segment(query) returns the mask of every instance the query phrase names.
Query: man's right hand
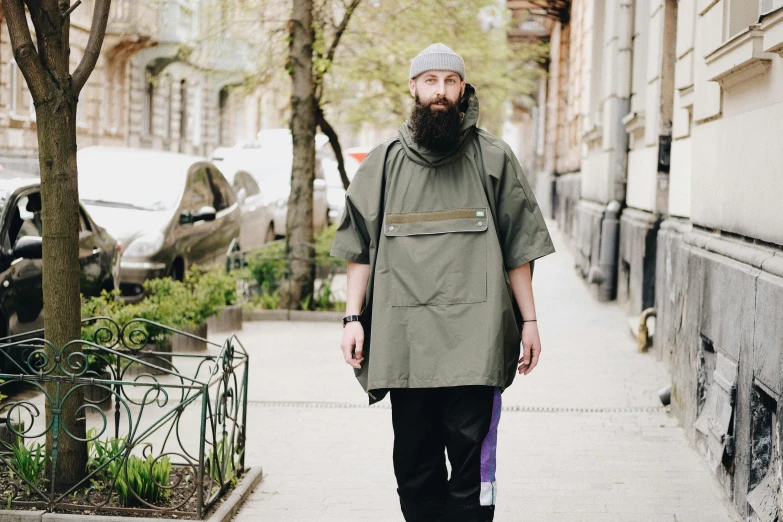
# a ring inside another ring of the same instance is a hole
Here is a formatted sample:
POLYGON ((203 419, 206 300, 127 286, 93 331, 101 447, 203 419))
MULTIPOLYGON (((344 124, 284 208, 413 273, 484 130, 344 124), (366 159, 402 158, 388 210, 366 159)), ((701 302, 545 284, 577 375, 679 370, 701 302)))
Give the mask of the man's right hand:
POLYGON ((360 321, 352 321, 345 325, 341 346, 346 363, 356 369, 360 369, 364 359, 363 354, 364 331, 360 321))

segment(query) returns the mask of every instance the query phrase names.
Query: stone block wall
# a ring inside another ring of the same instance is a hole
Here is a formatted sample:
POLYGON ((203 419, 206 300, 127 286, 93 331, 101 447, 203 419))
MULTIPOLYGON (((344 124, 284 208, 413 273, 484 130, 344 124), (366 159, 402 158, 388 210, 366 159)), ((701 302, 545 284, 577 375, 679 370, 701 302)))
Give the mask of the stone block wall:
POLYGON ((783 379, 781 368, 783 339, 783 250, 734 238, 727 238, 689 226, 685 221, 667 220, 658 234, 656 307, 658 312, 654 350, 672 371, 672 408, 684 425, 687 435, 715 474, 741 515, 751 522, 774 522, 780 501, 776 492, 781 490, 781 427, 783 379))

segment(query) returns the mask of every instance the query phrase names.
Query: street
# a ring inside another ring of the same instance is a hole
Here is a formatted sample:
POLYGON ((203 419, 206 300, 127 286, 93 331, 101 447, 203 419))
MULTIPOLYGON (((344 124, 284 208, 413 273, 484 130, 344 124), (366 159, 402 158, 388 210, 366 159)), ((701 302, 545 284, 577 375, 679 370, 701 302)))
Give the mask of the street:
MULTIPOLYGON (((623 313, 617 305, 596 303, 573 269, 573 262, 564 239, 553 222, 547 222, 558 252, 537 262, 533 280, 543 351, 539 365, 529 376, 520 376, 504 394, 499 436, 497 521, 576 522, 734 522, 726 497, 696 451, 689 446, 677 421, 661 406, 656 392, 671 380, 665 369, 649 354, 638 354, 623 313)), ((340 324, 282 323, 246 323, 241 337, 250 354, 248 462, 262 465, 265 478, 234 520, 240 522, 291 520, 343 521, 348 520, 401 521, 391 458, 392 436, 389 400, 367 408, 366 397, 340 356, 340 324)))

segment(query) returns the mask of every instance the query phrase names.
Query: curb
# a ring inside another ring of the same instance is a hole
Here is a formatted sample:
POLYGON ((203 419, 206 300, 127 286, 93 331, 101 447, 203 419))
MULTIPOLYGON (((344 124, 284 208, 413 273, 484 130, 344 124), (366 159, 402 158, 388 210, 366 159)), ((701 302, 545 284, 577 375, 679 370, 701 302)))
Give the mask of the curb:
POLYGON ((9 510, 0 510, 0 522, 40 522, 46 511, 31 511, 9 510))
POLYGON ((345 315, 345 312, 312 311, 291 310, 243 310, 243 321, 251 322, 260 321, 281 321, 304 322, 340 322, 345 315))
MULTIPOLYGON (((161 522, 161 520, 176 520, 169 518, 134 517, 120 516, 71 514, 57 513, 49 513, 42 511, 0 510, 0 522, 53 522, 64 521, 101 522, 161 522)), ((263 471, 261 466, 254 466, 249 468, 237 486, 228 497, 222 502, 214 513, 205 522, 229 522, 254 490, 263 479, 263 471)))
POLYGON ((231 494, 209 518, 207 522, 230 522, 233 517, 244 503, 253 491, 263 479, 263 471, 261 466, 255 466, 250 468, 240 484, 233 490, 231 494))

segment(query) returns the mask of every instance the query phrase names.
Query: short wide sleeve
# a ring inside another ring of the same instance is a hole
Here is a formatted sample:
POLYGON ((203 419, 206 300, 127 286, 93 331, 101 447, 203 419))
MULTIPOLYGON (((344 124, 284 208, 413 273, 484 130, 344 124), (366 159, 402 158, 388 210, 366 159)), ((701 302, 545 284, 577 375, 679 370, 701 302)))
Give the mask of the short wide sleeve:
POLYGON ((355 202, 350 193, 355 184, 351 182, 345 201, 345 206, 339 226, 335 234, 335 238, 330 255, 350 261, 369 265, 369 255, 370 241, 365 219, 362 213, 360 205, 355 202))
POLYGON ((554 246, 538 204, 519 163, 513 153, 506 152, 503 172, 499 178, 496 193, 496 218, 498 225, 498 231, 506 269, 512 269, 554 252, 554 246))
POLYGON ((383 179, 384 165, 388 143, 385 147, 379 146, 370 152, 361 164, 350 184, 346 192, 344 211, 336 233, 330 255, 354 262, 365 264, 370 264, 370 259, 376 248, 377 236, 379 232, 382 197, 384 189, 383 179))

